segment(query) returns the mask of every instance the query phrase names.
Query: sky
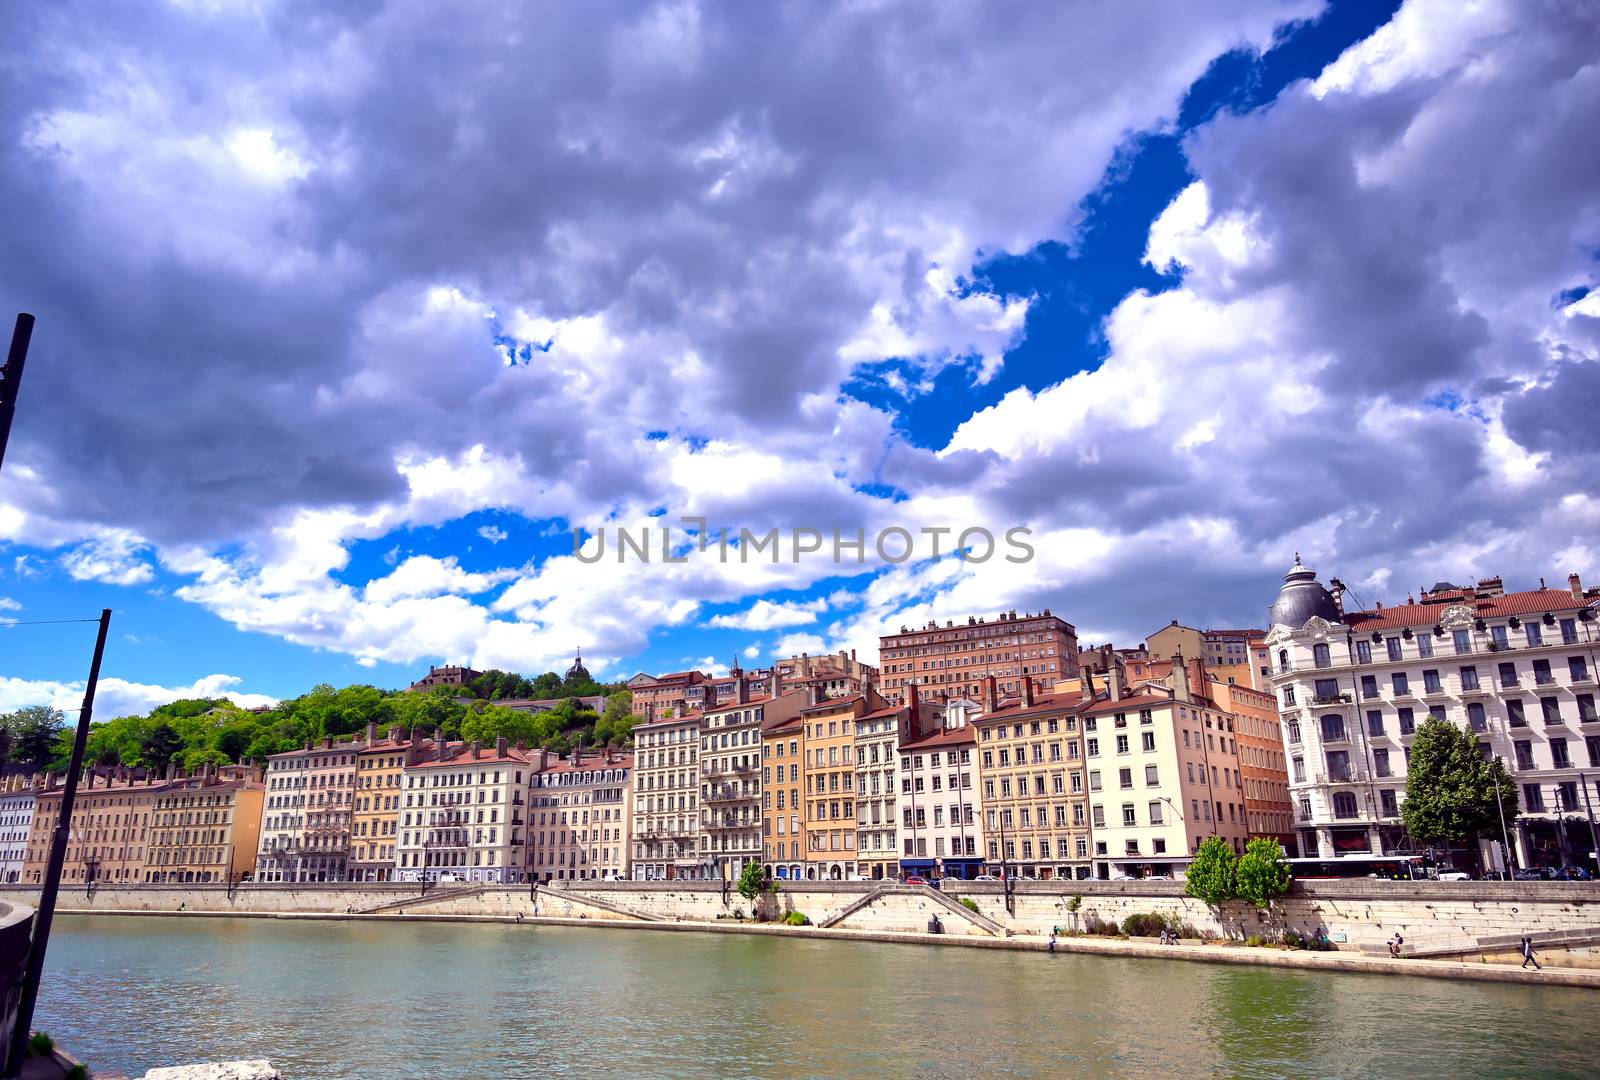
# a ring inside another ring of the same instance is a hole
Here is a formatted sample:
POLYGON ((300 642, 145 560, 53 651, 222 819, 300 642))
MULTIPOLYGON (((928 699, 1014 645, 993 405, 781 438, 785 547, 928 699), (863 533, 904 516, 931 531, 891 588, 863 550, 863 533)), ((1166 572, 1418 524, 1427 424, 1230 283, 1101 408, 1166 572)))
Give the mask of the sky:
POLYGON ((261 704, 327 682, 404 686, 433 663, 563 672, 577 649, 602 679, 843 649, 875 661, 879 636, 907 625, 1046 608, 1074 623, 1081 643, 1133 644, 1173 618, 1195 626, 1259 626, 1294 553, 1368 602, 1398 602, 1433 581, 1503 574, 1510 589, 1600 570, 1600 7, 1587 2, 1264 0, 1189 3, 479 4, 446 22, 432 3, 191 0, 114 5, 65 2, 19 8, 0 51, 0 311, 38 317, 0 492, 0 707, 77 703, 93 639, 91 617, 115 609, 98 713, 117 716, 197 693, 261 704))

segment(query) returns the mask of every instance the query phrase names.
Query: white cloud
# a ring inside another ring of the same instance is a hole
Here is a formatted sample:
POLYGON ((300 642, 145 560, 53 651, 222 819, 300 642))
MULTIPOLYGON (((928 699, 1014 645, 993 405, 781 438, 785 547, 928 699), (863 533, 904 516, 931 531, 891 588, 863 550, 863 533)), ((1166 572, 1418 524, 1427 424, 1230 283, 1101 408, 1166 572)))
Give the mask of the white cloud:
POLYGON ((480 526, 477 531, 478 535, 487 540, 492 544, 498 544, 505 540, 509 537, 509 533, 505 530, 493 525, 480 526))
POLYGON ((826 610, 826 602, 820 598, 812 601, 775 602, 760 600, 743 612, 715 616, 706 623, 708 627, 758 631, 802 625, 816 621, 818 615, 826 610))
MULTIPOLYGON (((225 697, 242 707, 248 708, 276 704, 278 699, 267 695, 244 692, 237 689, 242 679, 233 675, 211 674, 200 678, 188 686, 170 687, 134 682, 115 677, 103 677, 98 683, 94 708, 96 719, 106 719, 126 715, 144 714, 157 707, 179 699, 225 697)), ((24 679, 0 676, 0 713, 31 705, 48 704, 67 713, 69 724, 75 722, 85 688, 85 683, 24 679)))
POLYGON ((154 567, 144 559, 149 552, 148 545, 128 530, 107 530, 65 552, 58 561, 74 580, 91 581, 124 586, 149 583, 154 577, 154 567))

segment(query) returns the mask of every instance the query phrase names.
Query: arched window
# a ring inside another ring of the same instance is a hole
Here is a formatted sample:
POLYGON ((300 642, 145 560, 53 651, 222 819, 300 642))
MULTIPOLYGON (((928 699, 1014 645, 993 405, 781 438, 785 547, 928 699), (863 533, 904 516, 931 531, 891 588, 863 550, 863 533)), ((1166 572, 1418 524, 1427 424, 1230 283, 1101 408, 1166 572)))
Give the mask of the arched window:
POLYGON ((1278 656, 1280 671, 1286 671, 1290 668, 1288 654, 1287 649, 1280 649, 1278 656))

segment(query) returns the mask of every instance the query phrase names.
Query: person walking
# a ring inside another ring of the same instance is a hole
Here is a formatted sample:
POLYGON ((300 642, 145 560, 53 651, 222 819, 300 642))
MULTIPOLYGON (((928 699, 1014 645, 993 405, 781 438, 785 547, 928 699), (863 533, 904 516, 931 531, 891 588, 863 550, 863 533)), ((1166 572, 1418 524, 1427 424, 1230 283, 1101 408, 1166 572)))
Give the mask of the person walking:
POLYGON ((1521 940, 1521 952, 1524 958, 1521 966, 1524 970, 1531 962, 1536 970, 1542 970, 1541 966, 1535 958, 1533 946, 1530 937, 1524 936, 1521 940))
POLYGON ((1056 945, 1057 939, 1055 930, 1053 929, 1048 941, 1048 951, 1050 954, 1054 954, 1056 950, 1056 945))

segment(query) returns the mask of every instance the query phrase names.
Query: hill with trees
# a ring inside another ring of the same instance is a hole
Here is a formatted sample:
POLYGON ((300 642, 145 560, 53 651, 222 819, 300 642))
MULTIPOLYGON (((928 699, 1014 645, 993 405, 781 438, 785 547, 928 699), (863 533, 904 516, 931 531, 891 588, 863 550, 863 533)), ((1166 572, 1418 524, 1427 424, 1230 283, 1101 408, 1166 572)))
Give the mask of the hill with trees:
MULTIPOLYGON (((383 731, 396 726, 429 734, 441 729, 447 738, 492 742, 500 736, 564 754, 574 747, 629 746, 632 735, 631 695, 622 684, 600 684, 587 679, 568 683, 548 672, 531 680, 512 673, 491 670, 467 688, 436 688, 427 692, 394 691, 361 684, 336 689, 326 683, 259 713, 241 708, 225 698, 186 698, 158 707, 146 715, 123 716, 91 724, 85 760, 96 765, 142 766, 163 772, 171 762, 186 770, 265 758, 327 737, 346 738, 363 733, 370 722, 383 731), (557 706, 537 714, 509 708, 495 702, 521 698, 561 698, 557 706), (604 696, 605 707, 598 713, 580 698, 604 696)), ((61 711, 40 704, 0 715, 0 763, 64 773, 70 760, 72 731, 61 711)))

